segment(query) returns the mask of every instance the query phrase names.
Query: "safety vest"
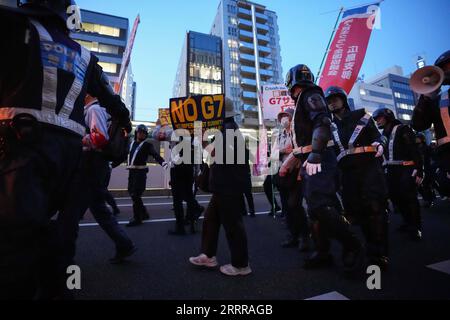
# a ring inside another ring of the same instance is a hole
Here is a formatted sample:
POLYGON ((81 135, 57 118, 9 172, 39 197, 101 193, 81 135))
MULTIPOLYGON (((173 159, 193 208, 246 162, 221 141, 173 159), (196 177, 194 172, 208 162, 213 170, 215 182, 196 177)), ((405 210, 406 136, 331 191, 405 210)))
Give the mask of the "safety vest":
POLYGON ((83 47, 78 45, 79 50, 75 50, 69 46, 69 43, 74 41, 69 38, 56 42, 44 26, 36 20, 30 19, 30 23, 36 30, 39 36, 38 42, 40 53, 40 64, 28 65, 29 72, 38 72, 42 69, 42 83, 33 83, 33 87, 41 85, 41 94, 35 98, 31 97, 25 97, 26 105, 15 105, 23 102, 15 102, 13 98, 10 106, 0 106, 0 120, 10 120, 21 114, 27 114, 32 116, 40 122, 62 127, 83 136, 85 132, 84 118, 83 114, 84 102, 79 98, 86 81, 86 76, 91 60, 91 53, 83 47), (58 73, 59 69, 66 73, 59 78, 58 73), (63 81, 69 82, 71 83, 62 83, 63 81))
POLYGON ((336 123, 332 123, 331 128, 335 144, 339 147, 340 153, 337 158, 338 161, 349 155, 359 154, 364 153, 377 153, 376 148, 372 146, 354 147, 355 142, 369 122, 371 118, 370 114, 366 113, 359 121, 350 139, 348 144, 348 148, 346 149, 341 141, 336 123))
POLYGON ((388 159, 382 164, 385 166, 413 166, 415 165, 414 161, 394 160, 394 144, 396 137, 396 136, 398 129, 401 125, 398 125, 393 128, 389 141, 388 155, 388 159))
POLYGON ((134 165, 135 160, 137 155, 142 147, 146 142, 145 140, 139 144, 135 150, 133 154, 132 155, 132 151, 136 143, 134 140, 130 146, 130 149, 127 162, 128 164, 127 169, 138 169, 142 170, 143 169, 147 169, 147 167, 146 165, 142 166, 138 166, 134 165))

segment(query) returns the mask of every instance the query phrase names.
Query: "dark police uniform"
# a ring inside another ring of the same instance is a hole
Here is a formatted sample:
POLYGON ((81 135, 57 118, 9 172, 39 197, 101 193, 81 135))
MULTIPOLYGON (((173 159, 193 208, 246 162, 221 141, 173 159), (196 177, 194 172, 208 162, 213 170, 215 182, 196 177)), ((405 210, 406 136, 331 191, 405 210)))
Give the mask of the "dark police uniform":
POLYGON ((342 192, 343 203, 346 213, 351 217, 361 226, 367 242, 367 252, 370 262, 377 264, 387 262, 388 244, 387 187, 382 165, 382 160, 374 157, 378 149, 371 145, 376 141, 386 148, 386 140, 380 133, 376 127, 373 118, 363 110, 347 111, 342 118, 334 117, 332 127, 332 131, 339 168, 341 172, 342 192))
MULTIPOLYGON (((336 176, 337 164, 333 149, 329 147, 331 136, 330 126, 331 122, 327 104, 326 104, 323 91, 311 81, 309 84, 303 84, 303 90, 297 100, 294 118, 295 147, 294 154, 301 159, 303 164, 306 160, 311 163, 321 163, 322 171, 310 177, 303 166, 301 174, 304 184, 304 196, 308 206, 308 210, 312 223, 312 231, 317 250, 310 259, 306 260, 305 268, 317 267, 330 262, 332 258, 329 254, 330 246, 330 238, 336 238, 344 247, 344 266, 349 270, 356 266, 356 260, 360 258, 361 245, 354 233, 350 229, 350 223, 336 211, 336 176)), ((290 80, 288 75, 288 85, 290 80)))
POLYGON ((442 88, 441 93, 433 99, 425 96, 421 96, 417 105, 414 111, 412 122, 412 127, 418 131, 423 131, 429 129, 433 124, 437 143, 437 155, 439 171, 436 178, 439 185, 440 194, 442 192, 444 196, 450 197, 450 108, 449 97, 450 91, 448 86, 442 88))
POLYGON ((79 162, 82 152, 81 139, 85 132, 84 119, 84 99, 86 92, 98 98, 102 105, 108 106, 109 113, 129 123, 129 113, 118 96, 113 95, 103 75, 101 67, 97 65, 97 58, 69 37, 67 31, 53 15, 25 15, 22 10, 12 10, 0 8, 0 40, 3 44, 0 53, 0 257, 0 298, 31 298, 37 294, 46 299, 62 293, 57 291, 65 286, 66 267, 73 263, 78 224, 79 212, 75 212, 74 206, 83 189, 79 173, 79 162), (49 220, 59 210, 56 233, 49 220), (59 276, 58 290, 45 281, 53 281, 59 276), (55 264, 48 265, 56 260, 55 264))
POLYGON ((412 173, 416 170, 418 177, 423 177, 423 161, 415 141, 415 134, 409 126, 402 124, 399 120, 394 120, 386 125, 382 134, 389 140, 388 146, 385 150, 385 162, 389 194, 391 200, 403 216, 405 223, 405 228, 411 229, 412 236, 421 238, 422 225, 420 207, 418 199, 418 187, 412 173))
POLYGON ((128 186, 128 190, 133 202, 133 206, 134 222, 140 223, 144 220, 150 219, 142 200, 142 196, 146 189, 147 175, 149 171, 147 164, 147 161, 150 155, 161 165, 163 166, 164 160, 156 151, 153 145, 149 141, 145 140, 142 142, 133 141, 130 146, 130 150, 128 158, 128 167, 129 173, 128 186))

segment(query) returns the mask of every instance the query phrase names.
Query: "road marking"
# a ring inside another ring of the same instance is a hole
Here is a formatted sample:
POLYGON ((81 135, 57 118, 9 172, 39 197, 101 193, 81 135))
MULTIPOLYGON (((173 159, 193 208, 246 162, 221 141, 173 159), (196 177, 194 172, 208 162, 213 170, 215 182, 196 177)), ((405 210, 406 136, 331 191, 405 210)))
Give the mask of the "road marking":
MULTIPOLYGON (((173 202, 168 202, 166 203, 145 203, 144 206, 154 206, 169 205, 173 205, 173 202)), ((132 204, 119 204, 116 206, 121 207, 131 207, 134 205, 132 204)), ((208 201, 200 201, 197 203, 202 204, 206 204, 210 202, 208 201)))
POLYGON ((446 260, 448 261, 445 261, 427 266, 427 267, 436 271, 442 272, 450 275, 450 260, 446 260))
MULTIPOLYGON (((168 218, 166 219, 150 219, 152 220, 143 221, 143 224, 158 223, 173 222, 177 220, 174 218, 168 218)), ((97 223, 83 223, 78 225, 80 226, 78 227, 96 227, 100 225, 97 223)), ((118 221, 119 226, 120 225, 124 225, 128 224, 128 221, 118 221)), ((265 215, 269 214, 269 211, 265 212, 261 212, 255 214, 257 215, 265 215)), ((205 217, 200 217, 199 220, 203 220, 204 218, 205 217)))
MULTIPOLYGON (((142 199, 168 199, 173 197, 171 196, 151 196, 147 197, 142 197, 142 199)), ((118 200, 131 200, 131 197, 116 197, 113 199, 118 200)), ((200 194, 195 197, 210 197, 213 195, 211 194, 200 194)), ((263 195, 264 193, 260 192, 262 193, 253 193, 253 195, 263 195)))
POLYGON ((307 301, 346 301, 351 300, 338 292, 334 291, 335 292, 332 292, 314 297, 313 298, 305 299, 307 301))

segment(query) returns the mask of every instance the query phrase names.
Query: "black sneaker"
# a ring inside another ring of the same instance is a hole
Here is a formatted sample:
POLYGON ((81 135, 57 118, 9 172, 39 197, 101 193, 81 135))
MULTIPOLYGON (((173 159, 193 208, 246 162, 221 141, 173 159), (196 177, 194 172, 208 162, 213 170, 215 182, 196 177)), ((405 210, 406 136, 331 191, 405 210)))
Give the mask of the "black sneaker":
POLYGON ((129 249, 124 251, 118 252, 117 251, 115 256, 109 260, 111 264, 120 264, 125 262, 126 258, 127 258, 134 254, 137 250, 137 249, 134 245, 129 249))
POLYGON ((312 269, 327 268, 333 266, 333 259, 332 255, 328 253, 324 253, 314 252, 309 258, 305 259, 305 261, 303 267, 305 269, 312 269))
POLYGON ((138 226, 143 225, 143 222, 142 221, 138 221, 138 220, 133 219, 125 226, 128 227, 134 227, 138 226))
POLYGON ((114 208, 113 211, 113 215, 116 216, 120 215, 120 213, 121 213, 119 208, 114 208))
POLYGON ((150 217, 148 213, 144 213, 143 216, 143 221, 151 220, 150 219, 150 217))

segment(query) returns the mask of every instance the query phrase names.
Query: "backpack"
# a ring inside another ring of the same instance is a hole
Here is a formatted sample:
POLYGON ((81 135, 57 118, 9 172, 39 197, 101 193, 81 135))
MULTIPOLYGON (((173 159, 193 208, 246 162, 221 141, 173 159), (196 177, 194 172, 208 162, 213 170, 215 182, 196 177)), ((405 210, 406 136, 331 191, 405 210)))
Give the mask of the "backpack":
POLYGON ((128 156, 129 146, 129 135, 123 127, 118 120, 113 118, 110 125, 108 130, 109 138, 107 145, 103 148, 102 152, 105 158, 112 163, 112 168, 115 168, 125 162, 128 156))

